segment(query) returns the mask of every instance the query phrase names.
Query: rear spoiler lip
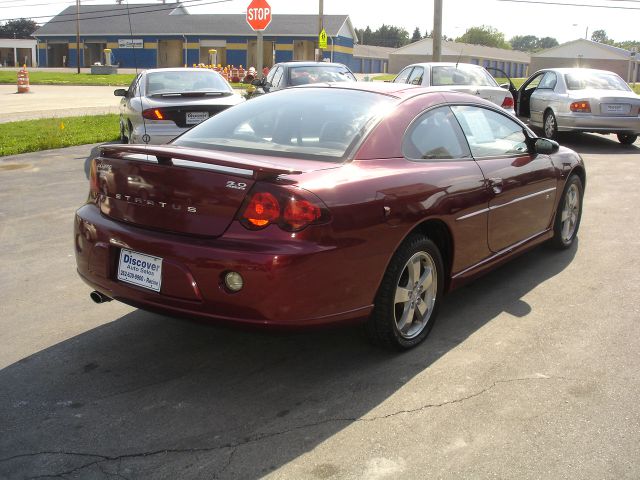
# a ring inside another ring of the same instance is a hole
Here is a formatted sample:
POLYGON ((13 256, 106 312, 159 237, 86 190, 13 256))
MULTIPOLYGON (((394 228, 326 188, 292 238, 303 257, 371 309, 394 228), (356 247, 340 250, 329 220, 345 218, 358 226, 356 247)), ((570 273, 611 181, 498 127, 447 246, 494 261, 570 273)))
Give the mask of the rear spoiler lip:
POLYGON ((166 165, 172 165, 172 158, 207 164, 249 170, 253 171, 253 178, 257 180, 264 178, 272 178, 281 175, 297 175, 305 173, 301 170, 295 170, 289 169, 264 162, 250 160, 236 161, 217 158, 216 152, 177 146, 147 145, 105 145, 100 148, 100 157, 107 158, 122 158, 128 154, 140 154, 153 156, 157 158, 159 164, 166 165))

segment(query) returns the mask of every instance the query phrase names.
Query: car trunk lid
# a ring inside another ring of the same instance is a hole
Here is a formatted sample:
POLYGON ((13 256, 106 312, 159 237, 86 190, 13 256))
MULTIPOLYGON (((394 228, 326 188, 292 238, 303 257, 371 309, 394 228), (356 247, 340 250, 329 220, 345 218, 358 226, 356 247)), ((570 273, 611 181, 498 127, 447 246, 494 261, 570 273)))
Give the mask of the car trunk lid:
POLYGON ((114 145, 102 148, 100 157, 95 160, 96 180, 100 195, 97 201, 102 213, 111 218, 141 227, 192 235, 215 237, 223 234, 235 217, 247 194, 257 180, 269 180, 285 175, 299 175, 303 173, 336 166, 324 162, 286 159, 170 146, 114 145))
POLYGON ((632 92, 605 90, 589 89, 591 90, 582 90, 574 92, 571 97, 579 101, 585 100, 590 102, 591 114, 597 116, 638 116, 640 113, 640 97, 632 92))

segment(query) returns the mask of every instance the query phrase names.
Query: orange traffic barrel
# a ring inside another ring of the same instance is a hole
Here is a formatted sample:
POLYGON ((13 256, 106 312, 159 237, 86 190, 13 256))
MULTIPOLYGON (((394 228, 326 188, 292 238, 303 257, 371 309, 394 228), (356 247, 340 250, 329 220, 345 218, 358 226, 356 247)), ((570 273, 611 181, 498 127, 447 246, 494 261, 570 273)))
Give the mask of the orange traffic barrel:
POLYGON ((25 64, 22 69, 19 70, 17 76, 17 93, 28 93, 30 88, 29 78, 29 74, 25 64))

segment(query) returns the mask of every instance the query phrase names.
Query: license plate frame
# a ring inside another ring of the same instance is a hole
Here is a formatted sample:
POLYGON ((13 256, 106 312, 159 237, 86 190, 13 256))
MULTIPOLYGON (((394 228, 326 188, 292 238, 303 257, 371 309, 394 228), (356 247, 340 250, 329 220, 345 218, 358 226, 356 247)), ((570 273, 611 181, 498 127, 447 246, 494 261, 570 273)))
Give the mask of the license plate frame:
POLYGON ((162 281, 162 258, 123 248, 120 252, 117 271, 117 280, 153 291, 160 292, 162 281))
POLYGON ((614 114, 622 115, 630 113, 631 109, 631 105, 622 103, 606 103, 601 105, 601 113, 614 114))
POLYGON ((210 115, 209 116, 209 112, 203 111, 197 111, 193 112, 185 112, 185 121, 187 125, 196 125, 208 119, 210 115))

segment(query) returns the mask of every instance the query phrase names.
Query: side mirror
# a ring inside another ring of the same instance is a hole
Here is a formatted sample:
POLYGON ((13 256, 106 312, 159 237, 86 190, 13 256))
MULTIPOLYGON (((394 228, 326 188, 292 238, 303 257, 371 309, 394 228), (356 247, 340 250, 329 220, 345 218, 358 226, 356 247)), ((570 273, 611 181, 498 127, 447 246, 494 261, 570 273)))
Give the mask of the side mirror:
POLYGON ((536 139, 534 144, 535 152, 540 154, 544 154, 548 155, 557 152, 559 149, 559 144, 555 141, 549 139, 543 138, 536 139))
POLYGON ((119 96, 123 97, 127 95, 128 94, 128 90, 126 89, 116 89, 114 92, 114 96, 119 96))

